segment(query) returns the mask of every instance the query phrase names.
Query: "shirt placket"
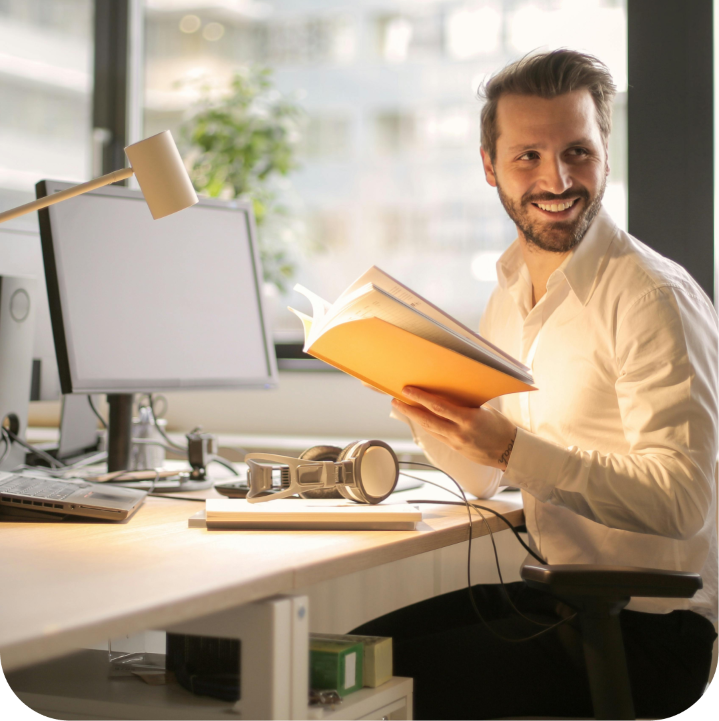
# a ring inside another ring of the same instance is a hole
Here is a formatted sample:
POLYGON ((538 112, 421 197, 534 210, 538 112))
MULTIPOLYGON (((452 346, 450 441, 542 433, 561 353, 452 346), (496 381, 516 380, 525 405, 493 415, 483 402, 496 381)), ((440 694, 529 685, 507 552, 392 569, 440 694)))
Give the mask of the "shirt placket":
MULTIPOLYGON (((521 361, 533 371, 533 362, 537 347, 542 326, 542 300, 530 312, 524 320, 522 330, 521 355, 521 361)), ((532 426, 530 404, 530 392, 525 392, 520 394, 519 403, 522 422, 525 429, 532 431, 532 426)))

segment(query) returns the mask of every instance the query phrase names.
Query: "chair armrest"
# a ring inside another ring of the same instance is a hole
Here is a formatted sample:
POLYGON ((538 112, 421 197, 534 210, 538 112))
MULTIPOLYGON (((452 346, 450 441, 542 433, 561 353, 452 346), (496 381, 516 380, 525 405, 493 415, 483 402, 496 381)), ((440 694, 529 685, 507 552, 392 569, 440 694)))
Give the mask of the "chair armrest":
POLYGON ((531 587, 560 596, 589 597, 609 599, 639 597, 682 598, 691 598, 703 586, 701 575, 694 573, 632 567, 583 565, 553 565, 525 564, 521 570, 521 576, 531 587))

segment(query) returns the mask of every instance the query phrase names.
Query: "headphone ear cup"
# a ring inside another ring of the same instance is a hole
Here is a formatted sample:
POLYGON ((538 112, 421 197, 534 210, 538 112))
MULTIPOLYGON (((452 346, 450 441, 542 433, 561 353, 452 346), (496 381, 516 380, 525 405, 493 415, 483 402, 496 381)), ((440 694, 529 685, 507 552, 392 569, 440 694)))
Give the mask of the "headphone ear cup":
POLYGON ((336 459, 338 461, 346 460, 350 454, 351 451, 358 445, 359 441, 354 441, 349 444, 339 451, 338 455, 336 459))
POLYGON ((351 494, 356 496, 355 500, 366 503, 375 504, 380 502, 389 496, 396 486, 399 474, 399 464, 396 455, 390 446, 383 441, 377 440, 357 441, 345 448, 340 455, 338 460, 344 460, 353 459, 355 464, 356 487, 346 489, 351 494))
MULTIPOLYGON (((366 503, 368 502, 366 498, 359 487, 353 488, 349 488, 341 485, 338 489, 342 496, 349 500, 360 503, 366 503)), ((351 452, 362 443, 359 441, 354 441, 342 449, 337 458, 338 461, 346 460, 351 457, 351 452)))
POLYGON ((299 459, 315 461, 337 461, 339 457, 346 449, 342 449, 336 446, 328 445, 321 445, 317 446, 314 446, 302 452, 298 457, 299 459))
MULTIPOLYGON (((311 461, 336 461, 344 449, 326 444, 309 448, 302 452, 297 458, 311 461)), ((301 498, 314 499, 319 499, 324 498, 335 499, 342 498, 340 490, 331 488, 321 488, 304 491, 299 494, 301 498)))

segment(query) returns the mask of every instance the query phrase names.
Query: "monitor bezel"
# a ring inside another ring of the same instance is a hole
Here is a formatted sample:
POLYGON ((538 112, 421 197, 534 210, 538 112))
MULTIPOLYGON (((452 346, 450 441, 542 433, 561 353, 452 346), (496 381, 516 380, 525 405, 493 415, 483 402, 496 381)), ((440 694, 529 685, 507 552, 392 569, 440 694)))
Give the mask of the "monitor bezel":
MULTIPOLYGON (((38 211, 41 243, 51 322, 62 394, 79 393, 151 393, 161 391, 255 389, 275 388, 278 384, 278 373, 275 352, 265 304, 262 273, 257 241, 256 223, 251 203, 239 200, 222 200, 211 198, 200 198, 198 206, 215 207, 243 213, 247 227, 247 234, 252 261, 252 269, 261 321, 267 376, 259 378, 197 379, 184 379, 179 383, 153 380, 148 383, 105 382, 98 384, 73 378, 65 328, 65 323, 56 256, 56 250, 49 207, 38 211)), ((88 195, 98 195, 145 201, 141 191, 119 186, 109 186, 91 191, 88 195)), ((72 183, 53 180, 41 180, 35 185, 38 198, 74 187, 72 183)))

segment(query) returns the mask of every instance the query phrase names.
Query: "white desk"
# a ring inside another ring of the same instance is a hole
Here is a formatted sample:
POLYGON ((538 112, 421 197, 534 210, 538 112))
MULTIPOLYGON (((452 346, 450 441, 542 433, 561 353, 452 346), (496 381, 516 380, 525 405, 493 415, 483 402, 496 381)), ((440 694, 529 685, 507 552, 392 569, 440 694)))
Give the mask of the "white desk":
MULTIPOLYGON (((190 623, 279 594, 305 594, 309 599, 311 630, 344 633, 359 624, 397 608, 466 585, 467 519, 465 507, 425 506, 425 518, 417 531, 359 532, 327 532, 211 531, 187 528, 187 518, 201 508, 200 504, 150 497, 134 516, 120 524, 76 522, 64 523, 2 522, 3 552, 0 558, 0 655, 5 672, 58 657, 111 638, 190 623)), ((474 523, 472 582, 497 582, 494 560, 483 523, 474 523)), ((511 534, 503 531, 496 538, 506 580, 515 580, 524 552, 511 534)), ((515 525, 522 521, 521 501, 516 494, 504 494, 487 504, 506 514, 515 525)), ((428 487, 401 495, 426 498, 452 497, 428 487)), ((505 530, 499 518, 487 518, 493 531, 505 530)))

